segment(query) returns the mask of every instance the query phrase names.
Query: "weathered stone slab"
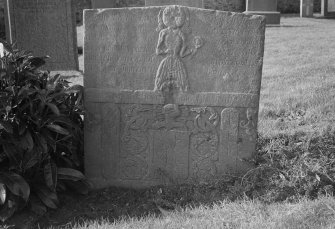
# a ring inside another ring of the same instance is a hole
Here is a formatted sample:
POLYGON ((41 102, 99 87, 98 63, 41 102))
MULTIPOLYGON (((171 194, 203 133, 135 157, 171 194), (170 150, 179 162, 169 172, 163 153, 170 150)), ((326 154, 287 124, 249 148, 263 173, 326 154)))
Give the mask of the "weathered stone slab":
POLYGON ((328 12, 335 13, 335 0, 328 0, 328 12))
POLYGON ((78 60, 77 56, 75 12, 71 0, 6 0, 7 19, 6 22, 7 26, 6 37, 9 42, 17 42, 18 47, 33 52, 34 55, 39 56, 49 55, 51 57, 48 62, 45 68, 49 70, 78 70, 78 60))
POLYGON ((335 18, 335 0, 322 0, 321 3, 321 17, 330 18, 335 18))
POLYGON ((5 50, 3 45, 0 41, 0 57, 3 57, 5 53, 5 50))
POLYGON ((84 80, 85 92, 85 106, 87 113, 85 117, 85 169, 87 177, 94 183, 96 188, 108 186, 145 187, 156 185, 176 183, 206 182, 219 178, 225 173, 237 173, 247 170, 249 165, 242 158, 250 158, 255 149, 259 98, 263 59, 265 22, 264 17, 178 6, 127 8, 85 11, 85 36, 84 40, 85 74, 84 80))
POLYGON ((204 4, 203 0, 145 0, 145 6, 156 6, 173 5, 180 5, 184 6, 193 7, 204 8, 204 4))
POLYGON ((312 0, 300 0, 300 17, 313 17, 313 15, 314 1, 312 0))
POLYGON ((115 0, 92 0, 92 7, 93 9, 104 8, 114 8, 115 6, 115 0))
POLYGON ((277 11, 277 0, 247 0, 246 3, 246 9, 245 14, 254 15, 262 15, 266 17, 266 24, 280 24, 280 12, 277 11))

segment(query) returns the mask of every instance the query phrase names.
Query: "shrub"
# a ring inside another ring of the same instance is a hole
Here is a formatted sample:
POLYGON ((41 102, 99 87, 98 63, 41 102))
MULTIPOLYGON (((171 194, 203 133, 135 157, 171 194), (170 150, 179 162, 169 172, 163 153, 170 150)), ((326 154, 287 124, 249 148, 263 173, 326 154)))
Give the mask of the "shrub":
POLYGON ((57 191, 64 190, 68 187, 73 188, 82 193, 87 193, 87 184, 84 176, 78 169, 82 168, 83 151, 82 86, 77 85, 72 86, 59 75, 51 76, 49 72, 42 72, 37 69, 44 64, 46 57, 34 57, 29 53, 13 49, 13 47, 7 45, 8 53, 0 59, 0 219, 3 221, 10 217, 14 212, 28 206, 37 213, 45 212, 49 208, 57 208, 58 200, 57 191))

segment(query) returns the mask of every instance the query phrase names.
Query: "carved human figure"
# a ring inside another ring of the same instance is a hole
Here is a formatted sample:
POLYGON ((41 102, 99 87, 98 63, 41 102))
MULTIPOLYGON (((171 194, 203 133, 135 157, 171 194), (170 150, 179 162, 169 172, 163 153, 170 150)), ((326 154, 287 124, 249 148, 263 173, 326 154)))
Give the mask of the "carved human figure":
POLYGON ((160 90, 162 91, 166 89, 176 88, 182 91, 187 91, 189 87, 187 76, 187 72, 181 59, 191 54, 194 54, 199 47, 199 45, 195 45, 194 49, 187 49, 185 32, 181 29, 186 26, 185 31, 189 25, 189 18, 187 9, 179 6, 169 6, 162 10, 161 10, 158 16, 158 26, 159 36, 156 51, 156 55, 167 55, 161 62, 157 71, 154 90, 160 90))

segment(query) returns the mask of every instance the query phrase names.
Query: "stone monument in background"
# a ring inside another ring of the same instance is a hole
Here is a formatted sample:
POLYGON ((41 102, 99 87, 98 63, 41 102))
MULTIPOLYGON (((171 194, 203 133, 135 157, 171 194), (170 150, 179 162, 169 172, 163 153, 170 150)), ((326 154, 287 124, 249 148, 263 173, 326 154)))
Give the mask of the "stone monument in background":
POLYGON ((335 18, 335 0, 322 0, 321 3, 321 16, 324 17, 331 18, 335 18))
POLYGON ((115 2, 116 4, 115 0, 92 0, 92 7, 93 9, 102 8, 114 8, 115 6, 115 2))
POLYGON ((300 0, 300 17, 313 17, 314 7, 314 1, 312 0, 300 0))
POLYGON ((203 0, 145 0, 145 6, 156 6, 173 5, 180 5, 184 6, 193 7, 204 8, 204 4, 203 0))
POLYGON ((75 11, 71 0, 6 0, 6 40, 11 43, 16 42, 19 48, 29 51, 32 51, 35 56, 51 56, 44 68, 50 70, 78 70, 77 46, 76 33, 75 11))
POLYGON ((246 0, 246 9, 245 14, 254 15, 262 15, 266 17, 266 24, 280 24, 280 12, 277 11, 277 0, 246 0))
POLYGON ((264 49, 265 23, 264 17, 227 12, 177 6, 127 8, 84 11, 85 31, 84 45, 85 73, 84 81, 85 91, 85 167, 86 175, 96 188, 111 186, 118 186, 138 188, 166 184, 207 182, 220 178, 227 173, 240 173, 250 169, 250 164, 242 159, 250 159, 255 150, 259 101, 264 49))

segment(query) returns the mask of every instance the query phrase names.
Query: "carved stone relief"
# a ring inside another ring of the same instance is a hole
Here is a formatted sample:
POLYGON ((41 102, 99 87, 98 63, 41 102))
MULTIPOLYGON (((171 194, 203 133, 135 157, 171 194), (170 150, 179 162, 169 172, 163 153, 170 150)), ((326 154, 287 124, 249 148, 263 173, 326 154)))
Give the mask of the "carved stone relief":
MULTIPOLYGON (((149 171, 148 157, 152 154, 155 169, 164 170, 169 174, 174 173, 183 179, 188 179, 188 172, 191 168, 187 168, 190 160, 191 162, 192 171, 191 176, 201 179, 205 179, 216 174, 216 167, 215 162, 218 157, 218 124, 220 119, 215 109, 211 107, 199 107, 179 106, 175 104, 169 104, 165 105, 122 105, 123 128, 121 140, 121 144, 122 172, 123 178, 142 179, 150 176, 149 171), (184 159, 178 162, 180 156, 184 159), (136 158, 136 163, 133 159, 136 158)), ((155 171, 153 176, 157 178, 157 174, 155 171)))
POLYGON ((248 108, 246 114, 246 118, 248 119, 240 122, 240 127, 245 130, 245 132, 249 138, 250 141, 252 141, 256 139, 257 137, 257 132, 256 125, 257 119, 256 121, 257 115, 257 111, 253 108, 248 108))
POLYGON ((203 41, 200 36, 195 36, 193 40, 193 47, 189 49, 187 42, 187 38, 190 34, 191 31, 190 26, 190 17, 188 9, 180 6, 168 6, 160 11, 158 17, 158 26, 157 31, 159 31, 159 36, 156 48, 156 55, 167 55, 161 62, 156 73, 155 88, 154 90, 168 90, 175 88, 181 91, 188 91, 189 87, 187 72, 182 59, 190 55, 195 55, 198 49, 202 47, 203 41))

